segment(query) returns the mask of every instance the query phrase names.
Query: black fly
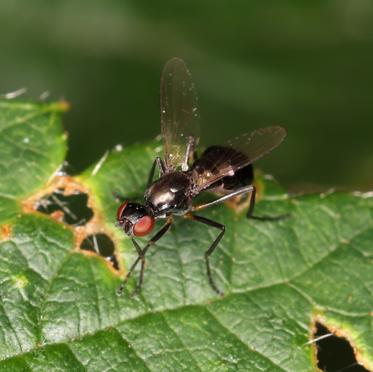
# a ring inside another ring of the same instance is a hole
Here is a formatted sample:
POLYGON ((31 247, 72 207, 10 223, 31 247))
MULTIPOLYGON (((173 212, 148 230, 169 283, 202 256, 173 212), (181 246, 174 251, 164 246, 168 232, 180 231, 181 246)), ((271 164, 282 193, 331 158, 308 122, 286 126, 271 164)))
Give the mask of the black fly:
POLYGON ((199 117, 196 91, 189 71, 183 60, 174 57, 165 65, 161 79, 161 126, 164 144, 164 159, 157 156, 150 171, 147 188, 144 197, 145 201, 144 205, 126 201, 120 205, 117 214, 118 224, 131 239, 138 255, 118 290, 118 296, 122 293, 125 286, 138 263, 141 263, 139 280, 134 293, 138 293, 142 288, 146 254, 149 248, 155 243, 170 229, 174 215, 179 215, 215 228, 219 230, 219 234, 204 254, 208 279, 213 290, 220 295, 224 294, 216 285, 212 276, 209 258, 225 233, 225 225, 195 214, 193 212, 218 204, 238 195, 250 193, 250 203, 246 217, 264 220, 275 220, 282 217, 257 217, 253 215, 256 191, 253 181, 253 162, 270 152, 282 142, 286 136, 286 130, 278 126, 262 128, 235 138, 223 145, 208 147, 199 158, 194 160, 195 148, 198 142, 198 125, 199 117), (165 224, 150 240, 142 249, 134 238, 147 235, 152 231, 155 219, 165 219, 165 224), (196 196, 205 191, 216 192, 220 197, 210 202, 198 206, 193 203, 196 196), (156 181, 152 181, 157 166, 160 176, 156 181))

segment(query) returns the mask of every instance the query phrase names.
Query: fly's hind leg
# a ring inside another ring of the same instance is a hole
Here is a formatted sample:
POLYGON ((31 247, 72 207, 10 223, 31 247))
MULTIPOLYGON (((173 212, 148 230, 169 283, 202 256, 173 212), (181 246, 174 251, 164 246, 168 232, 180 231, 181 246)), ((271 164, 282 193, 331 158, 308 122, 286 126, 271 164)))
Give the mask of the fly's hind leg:
POLYGON ((217 199, 207 203, 200 205, 194 206, 191 211, 198 211, 217 204, 221 203, 230 199, 237 196, 245 194, 250 193, 249 205, 247 214, 246 215, 248 219, 253 219, 261 221, 277 221, 288 218, 291 215, 287 214, 276 216, 257 216, 253 215, 256 198, 256 189, 254 185, 248 185, 234 191, 230 193, 220 197, 217 199))
POLYGON ((249 206, 248 210, 246 215, 248 219, 253 219, 261 221, 277 221, 281 220, 286 219, 290 216, 289 214, 285 214, 276 216, 270 216, 266 215, 262 216, 257 216, 253 215, 255 203, 256 201, 256 190, 255 186, 252 185, 252 189, 250 197, 249 206))
POLYGON ((219 204, 232 198, 237 196, 249 193, 253 191, 254 187, 253 185, 248 185, 233 191, 214 200, 200 205, 194 206, 191 211, 198 211, 209 207, 214 205, 219 204))

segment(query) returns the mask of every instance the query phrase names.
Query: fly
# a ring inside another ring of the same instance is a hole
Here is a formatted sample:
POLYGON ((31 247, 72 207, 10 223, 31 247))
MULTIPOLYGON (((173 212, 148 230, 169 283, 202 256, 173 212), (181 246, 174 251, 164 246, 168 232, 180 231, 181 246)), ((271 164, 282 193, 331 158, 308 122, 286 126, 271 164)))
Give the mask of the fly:
POLYGON ((121 295, 125 286, 137 265, 140 263, 140 276, 133 294, 139 293, 143 285, 145 258, 148 249, 168 232, 173 222, 173 216, 178 215, 217 229, 219 234, 204 254, 207 276, 212 289, 219 295, 224 295, 214 281, 211 270, 210 257, 223 237, 226 228, 223 224, 195 214, 195 212, 220 203, 239 195, 250 194, 247 218, 263 220, 277 220, 285 216, 272 217, 268 216, 259 217, 253 215, 256 193, 253 183, 253 170, 252 163, 270 152, 280 144, 286 136, 286 130, 279 126, 261 128, 234 138, 223 145, 208 147, 199 158, 195 159, 195 149, 199 141, 198 130, 199 115, 196 91, 189 71, 184 61, 178 58, 174 58, 166 63, 161 78, 160 92, 161 130, 163 138, 164 157, 156 157, 150 171, 144 198, 144 205, 125 200, 119 207, 117 213, 117 224, 131 239, 138 256, 130 268, 117 293, 121 295), (164 219, 165 223, 142 249, 135 238, 149 235, 153 229, 156 219, 164 219), (203 192, 215 192, 218 196, 212 201, 202 204, 195 204, 195 198, 203 192), (155 169, 159 168, 159 178, 154 181, 155 169))

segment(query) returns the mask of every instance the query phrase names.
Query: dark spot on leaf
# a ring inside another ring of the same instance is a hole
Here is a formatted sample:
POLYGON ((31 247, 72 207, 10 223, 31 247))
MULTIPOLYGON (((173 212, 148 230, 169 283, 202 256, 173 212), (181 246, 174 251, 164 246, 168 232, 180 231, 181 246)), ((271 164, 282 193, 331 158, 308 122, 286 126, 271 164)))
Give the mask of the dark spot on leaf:
POLYGON ((316 324, 316 331, 314 335, 315 340, 320 339, 316 342, 317 352, 318 367, 321 371, 328 372, 370 372, 359 364, 356 359, 353 349, 348 341, 344 338, 338 337, 330 332, 325 326, 318 322, 316 324))
POLYGON ((45 196, 38 201, 37 211, 47 214, 53 214, 58 215, 58 211, 62 214, 62 221, 70 225, 79 226, 85 225, 93 216, 93 210, 87 206, 88 199, 88 195, 77 191, 76 193, 65 195, 63 189, 59 189, 50 194, 45 196))
POLYGON ((119 270, 119 264, 117 259, 115 255, 115 247, 113 241, 105 234, 93 234, 95 235, 90 235, 83 240, 80 247, 81 249, 91 251, 103 257, 112 264, 114 269, 119 270))

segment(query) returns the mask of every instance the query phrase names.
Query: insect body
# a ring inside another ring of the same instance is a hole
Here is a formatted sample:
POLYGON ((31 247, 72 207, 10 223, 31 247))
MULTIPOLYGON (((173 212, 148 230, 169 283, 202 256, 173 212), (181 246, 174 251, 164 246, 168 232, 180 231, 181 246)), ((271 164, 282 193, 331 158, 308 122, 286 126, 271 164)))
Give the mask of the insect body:
POLYGON ((213 279, 209 259, 225 232, 225 225, 195 214, 194 212, 220 203, 239 195, 250 193, 250 203, 246 217, 264 220, 276 220, 283 217, 258 217, 253 215, 256 191, 253 181, 252 163, 278 146, 286 136, 285 128, 277 126, 262 128, 230 140, 225 145, 208 147, 198 159, 194 159, 194 151, 198 141, 198 115, 197 97, 190 73, 182 59, 174 58, 167 63, 161 76, 161 125, 164 144, 164 159, 156 158, 150 171, 147 188, 144 195, 144 205, 126 201, 120 205, 117 214, 118 224, 131 238, 138 255, 117 292, 121 294, 136 266, 140 263, 140 276, 134 294, 142 288, 145 263, 145 256, 150 246, 157 242, 170 228, 174 215, 179 215, 215 228, 219 230, 217 237, 204 254, 209 282, 215 293, 224 294, 216 285, 213 279), (165 224, 150 240, 143 249, 133 237, 146 236, 152 232, 155 219, 165 219, 165 224), (194 203, 197 196, 206 191, 215 192, 220 196, 210 202, 198 205, 194 203), (159 178, 153 182, 155 171, 159 167, 159 178))

